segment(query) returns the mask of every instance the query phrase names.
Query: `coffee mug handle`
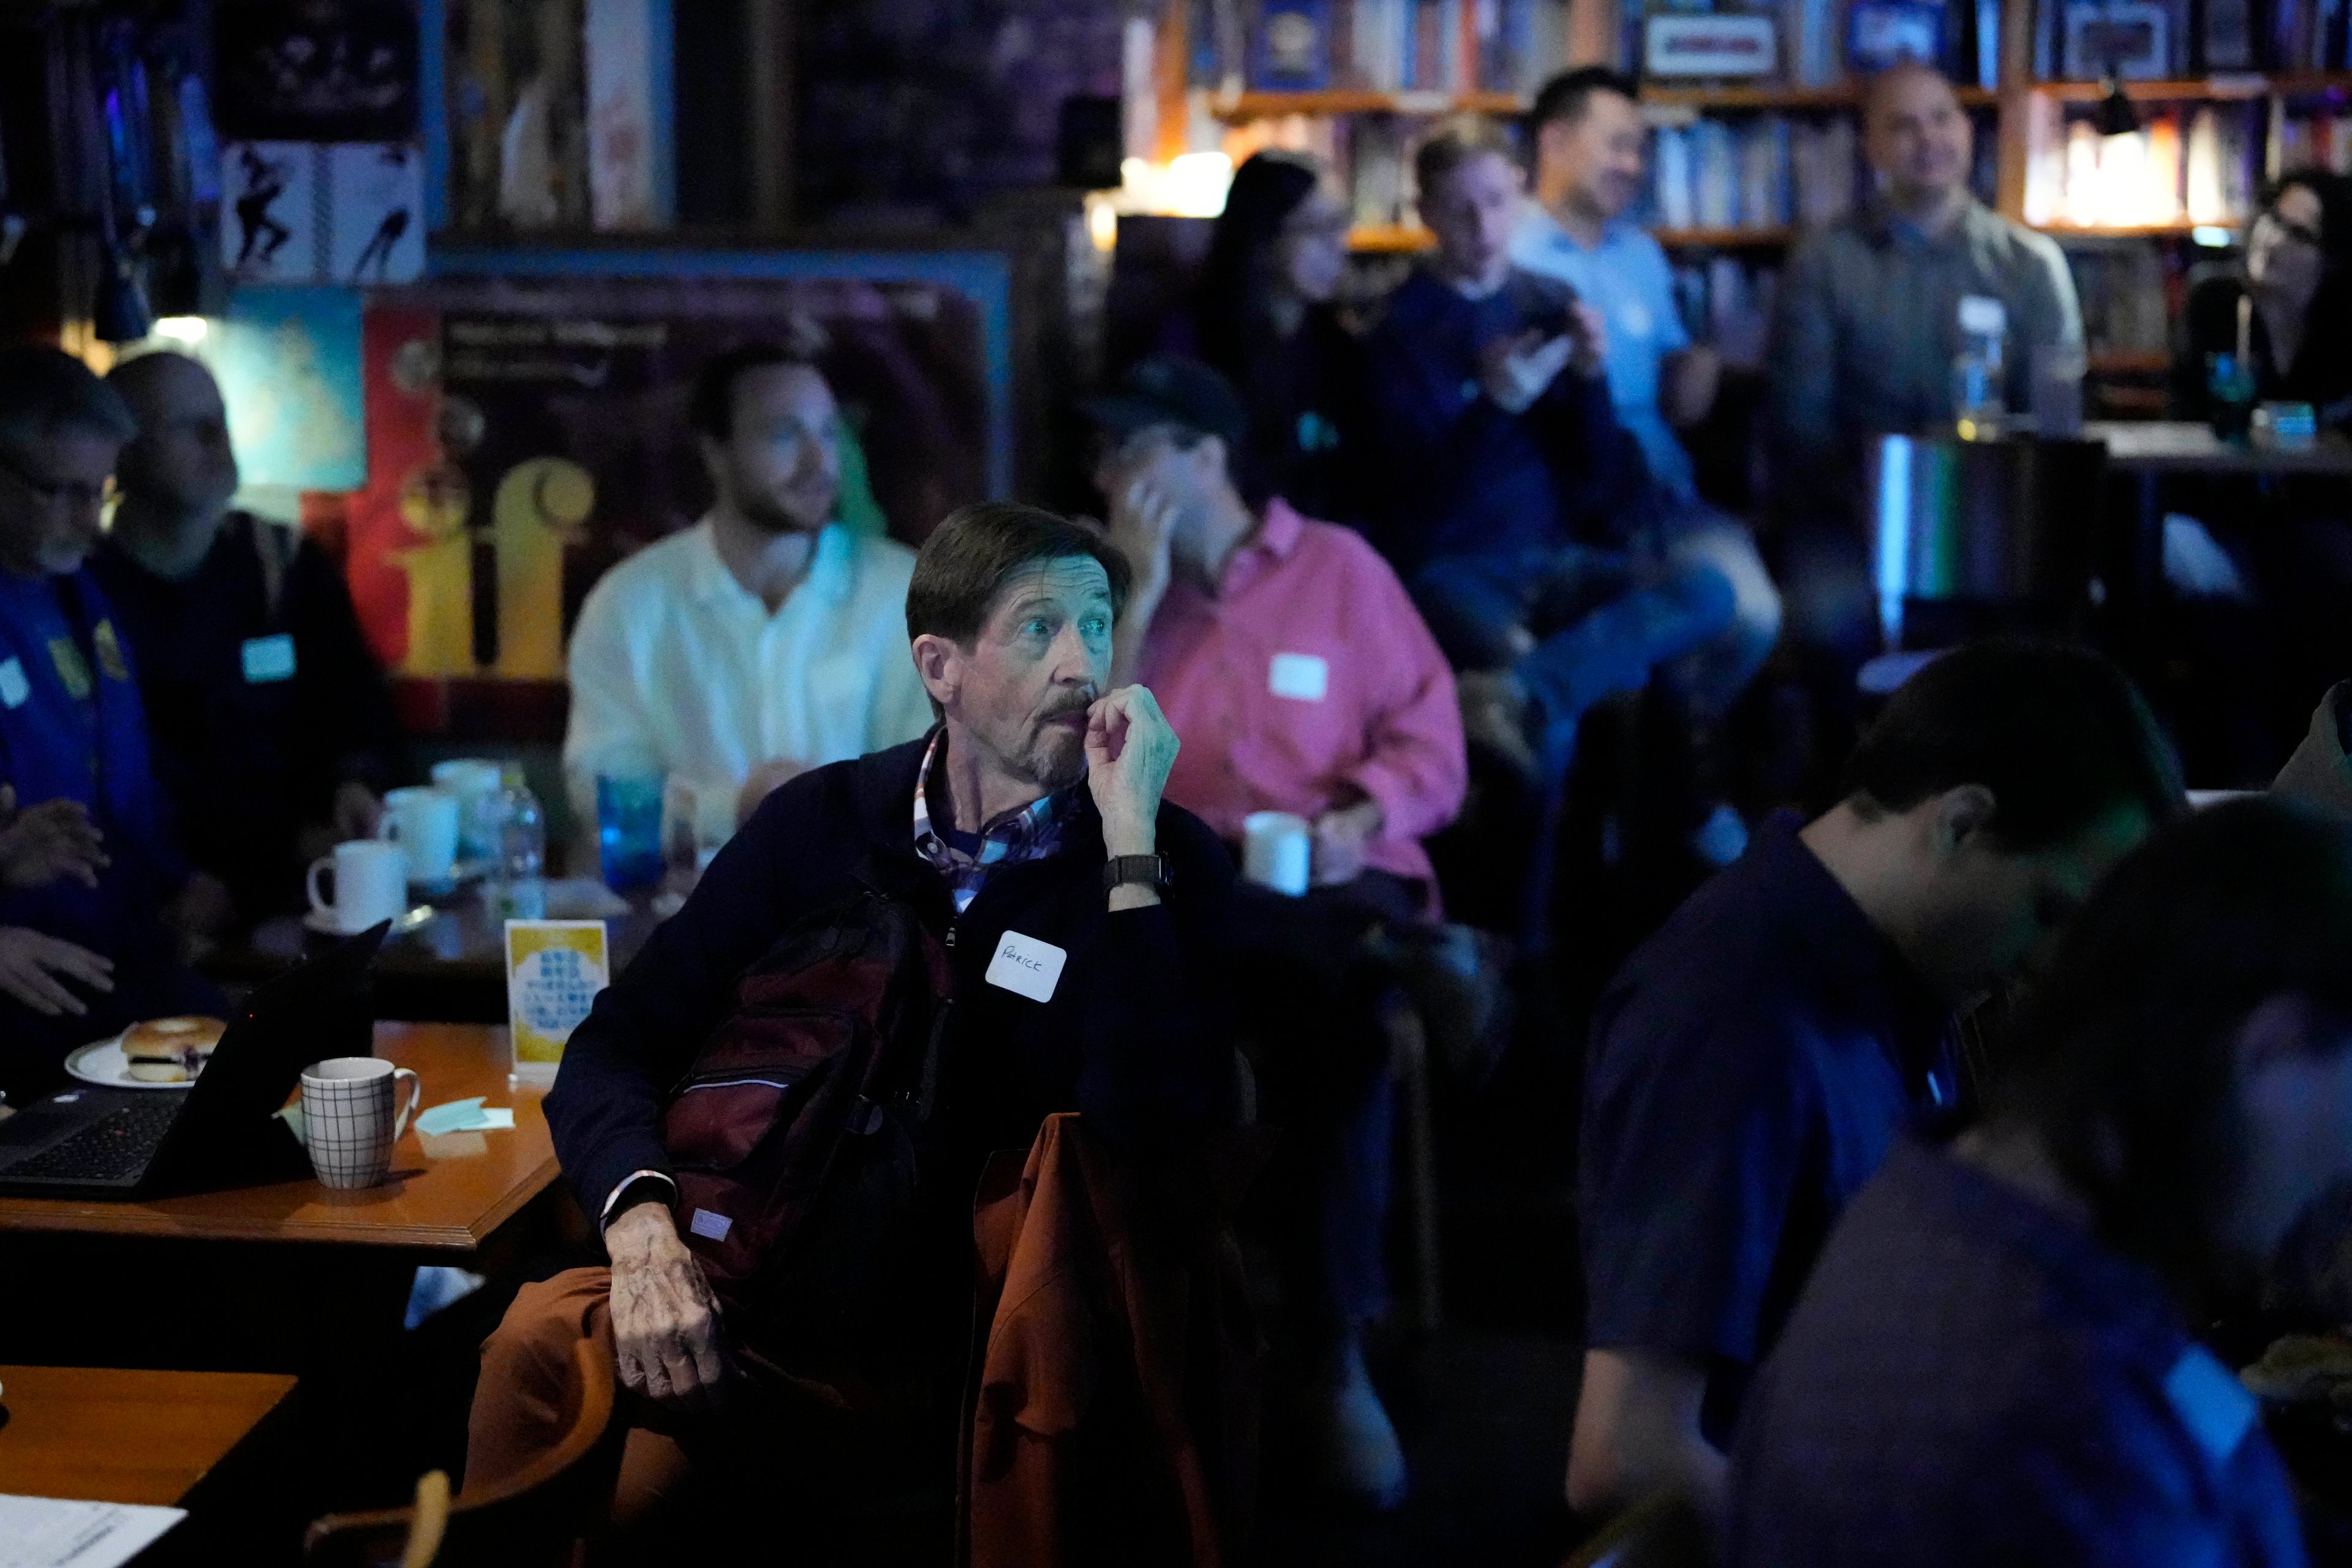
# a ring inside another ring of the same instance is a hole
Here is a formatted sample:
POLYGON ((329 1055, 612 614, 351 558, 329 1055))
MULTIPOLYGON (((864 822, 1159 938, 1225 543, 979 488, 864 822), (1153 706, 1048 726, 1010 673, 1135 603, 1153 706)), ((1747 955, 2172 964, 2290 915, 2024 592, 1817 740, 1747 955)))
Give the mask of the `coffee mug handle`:
POLYGON ((305 886, 309 901, 313 910, 320 915, 331 916, 336 914, 335 906, 323 899, 320 890, 320 878, 322 871, 331 870, 333 863, 331 857, 321 857, 311 863, 307 871, 305 886))
POLYGON ((402 1079, 407 1079, 409 1089, 406 1104, 397 1112, 393 1131, 393 1138, 396 1141, 404 1132, 411 1118, 417 1110, 421 1099, 421 1078, 415 1070, 404 1068, 395 1068, 394 1076, 395 1087, 402 1079))

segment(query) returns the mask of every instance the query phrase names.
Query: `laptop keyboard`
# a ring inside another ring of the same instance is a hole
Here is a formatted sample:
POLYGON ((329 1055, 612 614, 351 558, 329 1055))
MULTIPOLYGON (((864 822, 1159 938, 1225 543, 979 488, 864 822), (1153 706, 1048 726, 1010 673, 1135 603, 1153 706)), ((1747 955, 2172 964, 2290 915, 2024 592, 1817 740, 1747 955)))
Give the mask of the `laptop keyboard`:
POLYGON ((151 1096, 110 1112, 54 1145, 25 1160, 0 1168, 0 1179, 16 1180, 27 1178, 97 1182, 119 1181, 142 1172, 181 1107, 181 1096, 151 1096))

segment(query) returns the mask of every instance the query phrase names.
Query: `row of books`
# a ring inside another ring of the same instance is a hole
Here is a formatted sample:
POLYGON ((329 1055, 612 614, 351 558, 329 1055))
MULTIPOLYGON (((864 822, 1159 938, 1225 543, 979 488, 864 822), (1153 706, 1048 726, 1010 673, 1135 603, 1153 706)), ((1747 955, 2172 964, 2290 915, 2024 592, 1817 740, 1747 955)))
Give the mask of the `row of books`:
POLYGON ((1239 79, 1259 91, 1360 90, 1457 94, 1477 91, 1532 95, 1565 56, 1567 0, 1195 0, 1211 26, 1197 38, 1191 66, 1194 85, 1219 86, 1239 79))
POLYGON ((1763 368, 1778 275, 1777 266, 1718 255, 1704 262, 1688 262, 1674 268, 1674 286, 1678 308, 1686 330, 1696 340, 1712 343, 1730 369, 1758 371, 1763 368))
POLYGON ((2092 244, 2069 243, 2066 253, 2080 305, 2087 353, 2093 356, 2166 354, 2169 346, 2169 323, 2177 301, 2181 298, 2185 262, 2177 247, 2110 241, 2092 244))
MULTIPOLYGON (((1688 125, 1660 127, 1655 133, 1650 161, 1647 219, 1665 228, 1767 229, 1816 226, 1835 221, 1853 210, 1867 186, 1854 117, 1840 111, 1811 115, 1760 114, 1699 118, 1688 125)), ((1996 145, 1988 127, 1978 137, 1972 183, 1988 200, 1993 189, 1996 145)))
POLYGON ((2352 175, 2352 114, 2340 115, 2326 110, 2304 116, 2288 115, 2280 125, 2280 155, 2278 166, 2282 171, 2314 167, 2326 169, 2340 174, 2352 175))
POLYGON ((2346 0, 2036 0, 2032 49, 2033 73, 2042 79, 2161 79, 2242 71, 2314 71, 2352 69, 2352 5, 2346 0))
POLYGON ((2175 110, 2148 114, 2137 135, 2102 138, 2085 113, 2067 115, 2044 101, 2028 122, 2024 216, 2030 224, 2082 226, 2157 226, 2179 224, 2221 225, 2243 222, 2252 212, 2264 163, 2264 116, 2258 103, 2208 104, 2187 113, 2175 110))

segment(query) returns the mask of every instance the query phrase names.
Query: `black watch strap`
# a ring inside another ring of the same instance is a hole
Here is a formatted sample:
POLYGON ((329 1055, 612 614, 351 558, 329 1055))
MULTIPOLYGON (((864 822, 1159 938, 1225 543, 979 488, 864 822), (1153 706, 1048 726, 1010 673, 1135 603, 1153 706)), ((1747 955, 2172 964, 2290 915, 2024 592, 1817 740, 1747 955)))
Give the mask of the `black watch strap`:
POLYGON ((1165 855, 1152 855, 1110 857, 1106 862, 1103 876, 1103 888, 1107 893, 1123 885, 1137 884, 1164 889, 1172 883, 1172 871, 1165 855))

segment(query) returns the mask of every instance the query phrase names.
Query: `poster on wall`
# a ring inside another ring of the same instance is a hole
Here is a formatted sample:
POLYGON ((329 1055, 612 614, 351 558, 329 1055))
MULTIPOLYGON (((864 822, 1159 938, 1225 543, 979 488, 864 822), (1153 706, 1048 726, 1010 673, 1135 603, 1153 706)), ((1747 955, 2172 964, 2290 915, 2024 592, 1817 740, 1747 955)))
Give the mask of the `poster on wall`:
POLYGON ((422 275, 425 262, 424 157, 417 149, 403 142, 340 144, 329 147, 329 276, 336 281, 362 285, 412 282, 422 275))
POLYGON ((320 253, 316 150, 307 142, 250 142, 227 144, 222 149, 222 260, 226 270, 240 283, 309 282, 319 278, 320 253))
POLYGON ((348 491, 365 483, 368 470, 363 419, 361 302, 355 293, 333 289, 273 288, 237 289, 218 331, 208 340, 206 355, 221 385, 243 479, 247 486, 313 491, 348 491))
POLYGON ((212 8, 217 123, 226 138, 311 142, 382 142, 408 139, 418 132, 420 33, 415 0, 222 0, 212 8))
POLYGON ((369 459, 367 483, 348 508, 349 572, 364 628, 380 657, 403 676, 560 680, 565 633, 596 577, 628 552, 693 523, 709 505, 709 489, 686 412, 696 372, 714 355, 754 341, 791 347, 822 369, 845 412, 839 519, 918 543, 954 507, 1003 492, 1011 474, 1005 274, 1000 257, 858 257, 869 277, 825 276, 826 257, 753 258, 745 268, 798 270, 805 276, 571 277, 454 278, 379 296, 368 310, 364 352, 369 459))

